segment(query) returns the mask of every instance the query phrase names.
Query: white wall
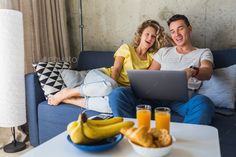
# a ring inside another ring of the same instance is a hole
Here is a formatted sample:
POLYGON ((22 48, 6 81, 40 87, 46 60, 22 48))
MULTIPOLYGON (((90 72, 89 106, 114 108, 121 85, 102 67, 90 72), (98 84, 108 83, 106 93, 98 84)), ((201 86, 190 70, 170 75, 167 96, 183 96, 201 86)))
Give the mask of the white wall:
POLYGON ((201 47, 208 47, 213 50, 218 49, 236 47, 236 0, 83 0, 83 13, 85 29, 84 30, 84 46, 85 50, 116 50, 122 43, 131 41, 134 33, 140 23, 147 19, 154 19, 164 26, 168 32, 168 28, 166 22, 172 15, 177 13, 186 15, 189 19, 193 27, 192 39, 194 46, 201 47))

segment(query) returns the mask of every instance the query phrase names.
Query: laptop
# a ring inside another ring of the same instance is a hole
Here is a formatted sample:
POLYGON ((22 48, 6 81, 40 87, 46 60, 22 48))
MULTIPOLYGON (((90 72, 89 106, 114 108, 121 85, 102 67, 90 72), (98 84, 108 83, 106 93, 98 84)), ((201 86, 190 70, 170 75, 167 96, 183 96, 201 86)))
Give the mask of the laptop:
POLYGON ((137 97, 144 99, 155 100, 168 100, 175 101, 173 100, 183 101, 187 101, 188 99, 188 86, 186 74, 184 71, 172 71, 146 70, 128 70, 128 76, 130 81, 131 87, 137 97))

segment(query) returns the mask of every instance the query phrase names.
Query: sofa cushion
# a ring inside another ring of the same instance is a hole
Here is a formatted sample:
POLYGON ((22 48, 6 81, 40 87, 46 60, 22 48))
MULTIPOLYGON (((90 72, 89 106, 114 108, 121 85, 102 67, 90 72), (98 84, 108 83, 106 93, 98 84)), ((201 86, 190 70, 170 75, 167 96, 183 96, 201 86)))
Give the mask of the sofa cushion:
POLYGON ((66 86, 66 87, 71 88, 73 88, 82 84, 86 75, 88 72, 87 70, 83 71, 72 70, 64 69, 60 69, 59 71, 62 78, 66 86))
POLYGON ((203 85, 202 86, 198 92, 201 94, 208 96, 214 103, 217 107, 220 107, 233 109, 235 108, 236 86, 236 64, 233 65, 226 68, 215 69, 214 71, 211 79, 207 81, 203 81, 203 85))
POLYGON ((67 62, 40 62, 36 64, 33 64, 33 68, 34 67, 39 79, 40 84, 44 92, 45 98, 48 99, 48 97, 52 96, 53 95, 62 89, 65 88, 65 84, 58 70, 59 69, 68 69, 70 68, 70 64, 67 62))

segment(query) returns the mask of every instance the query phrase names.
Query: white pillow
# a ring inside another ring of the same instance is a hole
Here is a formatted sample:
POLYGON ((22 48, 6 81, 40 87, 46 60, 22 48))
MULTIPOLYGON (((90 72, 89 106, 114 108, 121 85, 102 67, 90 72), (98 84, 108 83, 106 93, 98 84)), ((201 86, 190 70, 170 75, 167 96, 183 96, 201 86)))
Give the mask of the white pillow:
POLYGON ((71 88, 77 87, 78 86, 82 84, 86 75, 89 72, 87 71, 80 71, 74 70, 63 69, 59 70, 61 76, 66 86, 66 87, 71 88))
POLYGON ((205 95, 211 99, 214 102, 215 106, 220 107, 233 109, 235 108, 236 96, 236 64, 225 68, 215 69, 212 76, 210 80, 206 81, 203 81, 203 85, 202 86, 199 90, 198 93, 204 95, 205 95))

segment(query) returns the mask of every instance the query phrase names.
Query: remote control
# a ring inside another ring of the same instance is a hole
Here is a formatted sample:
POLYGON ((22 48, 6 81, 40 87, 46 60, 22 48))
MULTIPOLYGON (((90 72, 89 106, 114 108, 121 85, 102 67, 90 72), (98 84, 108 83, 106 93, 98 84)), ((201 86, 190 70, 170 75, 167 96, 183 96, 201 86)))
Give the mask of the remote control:
POLYGON ((111 114, 107 114, 103 113, 105 114, 100 114, 93 116, 89 117, 89 119, 100 120, 109 119, 115 117, 111 114))

